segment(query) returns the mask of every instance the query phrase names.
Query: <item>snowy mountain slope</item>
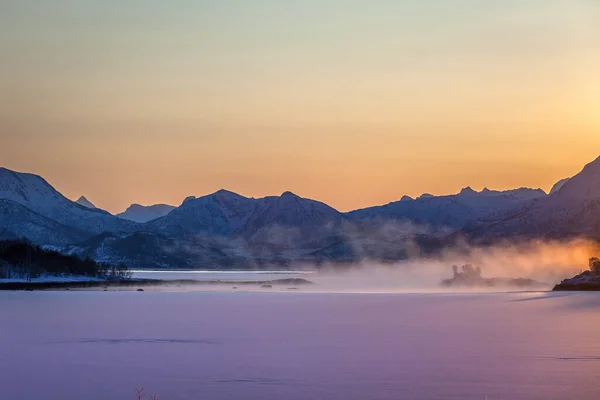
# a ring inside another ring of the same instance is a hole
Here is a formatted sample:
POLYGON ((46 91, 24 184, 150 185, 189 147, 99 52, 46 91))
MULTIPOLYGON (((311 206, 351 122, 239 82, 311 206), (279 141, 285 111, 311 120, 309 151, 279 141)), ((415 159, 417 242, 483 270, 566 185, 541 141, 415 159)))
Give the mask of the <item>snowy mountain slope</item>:
POLYGON ((83 206, 87 208, 94 209, 96 208, 96 206, 88 200, 85 196, 81 196, 75 203, 76 203, 83 206))
POLYGON ((177 239, 163 235, 144 232, 117 234, 105 233, 73 246, 68 246, 63 250, 69 254, 74 254, 84 257, 90 257, 100 262, 115 263, 125 263, 131 267, 142 268, 160 268, 209 269, 221 267, 234 267, 239 260, 233 255, 228 254, 227 247, 218 242, 194 241, 183 239, 177 239))
POLYGON ((565 178, 561 180, 554 184, 550 192, 550 194, 553 194, 559 191, 566 182, 569 181, 570 178, 565 178))
POLYGON ((34 212, 22 205, 13 201, 5 199, 0 199, 0 238, 26 238, 36 244, 42 245, 64 245, 80 241, 87 237, 87 233, 61 224, 48 218, 34 212))
POLYGON ((130 218, 153 218, 152 212, 167 214, 143 223, 138 223, 114 216, 100 209, 90 209, 67 199, 39 176, 0 169, 0 237, 26 237, 37 244, 59 246, 66 251, 84 256, 90 256, 99 261, 124 262, 135 267, 180 268, 260 268, 292 266, 295 262, 317 263, 355 262, 367 259, 391 262, 436 251, 451 244, 451 233, 464 234, 476 242, 490 242, 512 237, 563 237, 583 235, 600 239, 600 158, 585 167, 581 173, 563 183, 561 188, 547 196, 542 190, 524 188, 506 191, 483 190, 478 192, 468 187, 457 194, 446 196, 423 195, 416 199, 405 197, 397 202, 342 214, 324 203, 300 197, 290 192, 262 198, 249 198, 224 190, 198 198, 190 196, 177 208, 159 205, 149 207, 133 206, 128 209, 130 218))
POLYGON ((42 215, 63 225, 72 227, 80 231, 85 231, 95 234, 107 231, 132 231, 138 229, 138 225, 132 222, 123 220, 113 216, 107 212, 99 209, 90 209, 74 202, 65 197, 39 176, 31 174, 15 172, 4 168, 0 168, 0 199, 10 200, 24 206, 38 214, 42 215))
POLYGON ((221 190, 212 194, 197 198, 187 198, 181 206, 175 209, 165 216, 147 223, 146 226, 149 231, 176 237, 182 237, 194 235, 211 235, 230 236, 241 229, 256 206, 258 200, 245 197, 226 190, 221 190))
POLYGON ((313 200, 302 198, 290 192, 286 192, 279 196, 273 196, 259 199, 255 208, 249 217, 240 235, 251 243, 266 243, 281 246, 286 248, 308 246, 311 242, 320 246, 326 245, 325 241, 332 240, 337 240, 346 235, 351 234, 357 230, 353 222, 349 220, 341 213, 324 203, 313 200))
POLYGON ((463 189, 457 195, 441 196, 422 196, 412 201, 402 200, 385 205, 349 212, 348 217, 356 221, 376 223, 382 224, 387 220, 404 220, 420 225, 429 225, 433 227, 447 227, 453 229, 459 229, 469 223, 489 214, 494 214, 508 210, 532 199, 547 196, 541 189, 530 189, 524 188, 506 191, 493 191, 486 188, 482 192, 477 192, 469 187, 463 189))
POLYGON ((567 181, 559 190, 548 196, 535 199, 507 212, 477 221, 465 227, 464 232, 468 236, 475 240, 484 241, 490 241, 506 237, 548 237, 559 238, 583 235, 588 237, 600 239, 600 157, 584 167, 581 172, 567 181))
POLYGON ((177 237, 184 237, 196 235, 216 235, 231 238, 242 238, 247 241, 283 244, 292 240, 296 243, 305 242, 309 239, 339 232, 344 224, 353 225, 343 214, 324 204, 313 200, 305 199, 288 192, 278 196, 273 196, 257 199, 244 197, 229 191, 222 190, 210 195, 187 200, 179 207, 166 216, 147 223, 149 231, 177 237))
POLYGON ((354 226, 345 216, 323 203, 301 198, 291 193, 258 199, 249 198, 224 190, 198 198, 189 198, 180 206, 167 215, 144 224, 146 233, 101 235, 71 249, 79 254, 90 255, 99 260, 109 258, 114 262, 125 256, 133 263, 150 262, 152 258, 156 259, 155 267, 162 263, 166 265, 190 268, 196 267, 209 268, 213 265, 228 267, 239 265, 245 267, 282 266, 292 262, 302 260, 311 262, 315 260, 314 251, 345 239, 341 236, 347 225, 354 226))
POLYGON ((145 223, 150 221, 164 216, 168 214, 177 207, 165 204, 158 204, 149 206, 145 206, 137 204, 133 204, 127 208, 127 210, 122 213, 115 215, 118 217, 127 220, 133 221, 139 223, 145 223))
POLYGON ((159 234, 144 232, 117 234, 107 233, 96 236, 84 242, 75 245, 62 247, 65 253, 78 255, 82 257, 90 257, 98 261, 113 263, 125 263, 130 266, 140 268, 228 269, 244 268, 259 269, 265 269, 289 267, 298 261, 315 262, 316 258, 311 254, 311 250, 294 249, 285 251, 272 251, 263 247, 253 247, 242 241, 207 236, 201 237, 175 238, 159 234))
POLYGON ((561 203, 565 205, 572 204, 573 202, 594 201, 600 199, 600 156, 598 158, 586 165, 581 172, 568 180, 562 186, 551 198, 551 203, 561 203))
POLYGON ((339 225, 347 219, 342 214, 333 208, 321 202, 313 200, 302 198, 290 192, 286 192, 279 196, 272 196, 259 199, 256 207, 249 218, 245 230, 254 231, 262 228, 268 226, 276 225, 280 226, 307 227, 339 225))

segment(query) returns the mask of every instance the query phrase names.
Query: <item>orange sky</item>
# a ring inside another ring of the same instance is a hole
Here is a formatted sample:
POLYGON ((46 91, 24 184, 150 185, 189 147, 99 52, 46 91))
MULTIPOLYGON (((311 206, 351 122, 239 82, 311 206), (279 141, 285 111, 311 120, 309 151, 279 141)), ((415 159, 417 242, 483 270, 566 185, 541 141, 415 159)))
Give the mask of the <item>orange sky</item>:
POLYGON ((296 4, 266 0, 254 2, 170 2, 108 1, 86 6, 63 0, 42 5, 27 0, 10 2, 0 14, 0 50, 4 56, 0 69, 0 165, 42 175, 69 198, 85 195, 98 206, 117 213, 133 202, 178 204, 188 195, 203 195, 224 187, 248 196, 273 195, 289 190, 345 210, 389 202, 408 195, 456 193, 462 187, 505 189, 524 186, 548 188, 557 180, 572 175, 600 154, 600 3, 589 0, 508 1, 493 5, 471 0, 448 2, 370 2, 331 0, 325 3, 311 0, 296 4))

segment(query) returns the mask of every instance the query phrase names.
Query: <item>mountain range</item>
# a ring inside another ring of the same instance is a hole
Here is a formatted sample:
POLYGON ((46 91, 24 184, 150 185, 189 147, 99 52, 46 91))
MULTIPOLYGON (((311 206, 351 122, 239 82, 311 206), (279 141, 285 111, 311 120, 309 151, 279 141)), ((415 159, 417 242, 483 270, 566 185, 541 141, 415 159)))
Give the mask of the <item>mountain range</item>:
POLYGON ((600 241, 600 157, 574 177, 558 182, 549 195, 540 189, 521 188, 507 191, 483 190, 478 192, 468 187, 454 195, 436 196, 425 194, 415 199, 407 196, 389 204, 343 213, 321 202, 300 197, 290 192, 262 198, 250 198, 225 190, 199 197, 190 196, 178 207, 160 204, 152 206, 131 205, 124 213, 114 215, 97 208, 83 196, 75 202, 68 199, 39 176, 0 168, 0 238, 26 238, 36 244, 101 261, 126 263, 132 267, 155 268, 286 268, 295 263, 317 264, 358 262, 364 259, 375 259, 385 262, 398 260, 425 253, 438 251, 453 242, 458 237, 476 244, 488 244, 507 239, 561 238, 584 237, 600 241))

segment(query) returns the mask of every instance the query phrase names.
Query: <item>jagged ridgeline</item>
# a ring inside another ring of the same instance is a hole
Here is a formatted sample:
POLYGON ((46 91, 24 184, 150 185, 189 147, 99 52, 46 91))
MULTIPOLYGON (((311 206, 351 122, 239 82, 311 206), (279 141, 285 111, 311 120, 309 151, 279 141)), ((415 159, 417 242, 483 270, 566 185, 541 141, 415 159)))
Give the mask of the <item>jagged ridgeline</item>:
POLYGON ((124 263, 133 268, 232 269, 244 268, 251 269, 292 268, 296 265, 348 265, 366 261, 391 263, 413 257, 427 256, 463 246, 485 246, 509 242, 520 243, 547 239, 565 241, 580 239, 600 243, 600 157, 573 177, 557 183, 549 195, 540 189, 522 188, 500 191, 485 189, 477 191, 467 187, 456 194, 436 196, 426 194, 414 199, 404 195, 399 201, 349 212, 341 212, 324 203, 286 192, 279 196, 250 198, 225 190, 199 197, 188 197, 177 207, 161 204, 150 206, 131 205, 127 211, 116 216, 96 207, 83 197, 76 202, 70 201, 40 176, 0 168, 0 240, 25 238, 34 244, 63 253, 113 264, 124 263))
POLYGON ((131 278, 131 273, 125 265, 111 265, 97 262, 91 259, 82 259, 73 255, 65 255, 53 250, 49 250, 36 246, 25 240, 1 240, 0 245, 0 279, 32 279, 44 276, 59 276, 63 275, 105 278, 131 278))

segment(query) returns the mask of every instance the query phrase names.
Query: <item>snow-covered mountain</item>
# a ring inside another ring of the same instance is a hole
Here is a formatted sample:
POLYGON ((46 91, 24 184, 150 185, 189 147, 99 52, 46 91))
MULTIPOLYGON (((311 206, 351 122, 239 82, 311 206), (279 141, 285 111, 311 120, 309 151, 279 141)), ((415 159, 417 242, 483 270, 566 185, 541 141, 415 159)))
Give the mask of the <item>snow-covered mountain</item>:
POLYGON ((0 168, 0 238, 26 237, 37 244, 60 246, 64 251, 94 258, 99 261, 122 262, 138 267, 168 267, 195 268, 242 267, 261 268, 290 266, 295 262, 319 263, 338 262, 355 262, 366 258, 389 262, 435 251, 453 244, 456 235, 464 235, 472 241, 486 243, 513 237, 523 238, 584 236, 600 239, 600 158, 585 167, 577 176, 558 183, 549 196, 540 189, 523 188, 505 191, 484 189, 478 192, 468 187, 453 195, 443 196, 423 195, 415 199, 404 196, 397 202, 342 214, 326 204, 298 196, 290 192, 262 198, 250 198, 225 190, 197 198, 190 195, 179 207, 159 205, 147 207, 134 205, 118 217, 96 208, 90 208, 67 199, 41 177, 0 168), (136 219, 139 223, 124 218, 136 219))
POLYGON ((83 206, 87 208, 94 209, 96 208, 96 206, 88 200, 85 196, 81 196, 76 202, 78 204, 83 206))
MULTIPOLYGON (((138 226, 132 222, 123 220, 113 216, 107 212, 96 208, 92 209, 81 205, 66 198, 41 177, 33 174, 15 172, 4 168, 0 168, 0 199, 8 200, 17 203, 38 214, 61 225, 72 228, 80 232, 86 232, 90 235, 97 234, 107 231, 130 231, 137 230, 138 226)), ((20 221, 5 220, 2 224, 17 223, 20 221)), ((49 243, 53 238, 48 238, 49 243)), ((27 223, 23 219, 22 223, 27 223)))
MULTIPOLYGON (((189 198, 180 206, 165 216, 144 224, 145 233, 101 235, 77 246, 72 246, 69 251, 85 256, 92 256, 99 260, 122 261, 122 257, 130 257, 133 264, 138 265, 143 261, 149 263, 148 254, 152 254, 157 264, 171 262, 180 267, 200 268, 203 261, 223 266, 282 266, 295 261, 316 262, 315 251, 345 240, 346 231, 351 233, 354 224, 342 214, 321 202, 302 198, 289 192, 259 199, 249 198, 224 190, 198 198, 189 198), (138 254, 134 249, 138 249, 145 254, 138 254)), ((212 266, 204 264, 205 269, 212 266)), ((321 260, 327 257, 319 256, 321 260)))
POLYGON ((346 219, 341 213, 323 203, 303 198, 287 192, 279 196, 272 196, 258 199, 245 197, 226 190, 221 190, 215 193, 197 198, 189 198, 180 206, 164 217, 151 221, 147 224, 150 231, 177 237, 186 237, 196 235, 216 235, 232 238, 242 237, 246 240, 263 240, 282 238, 284 229, 290 234, 292 229, 306 234, 319 234, 327 230, 332 231, 340 227, 346 219))
POLYGON ((145 206, 137 204, 133 204, 127 208, 127 210, 122 213, 115 215, 118 217, 123 219, 132 221, 140 223, 145 223, 164 216, 168 214, 177 207, 165 204, 158 204, 149 206, 145 206))
POLYGON ((559 191, 567 181, 569 181, 570 178, 565 178, 561 180, 554 184, 550 192, 550 194, 553 194, 559 191))
POLYGON ((206 269, 244 267, 248 267, 252 260, 221 241, 175 238, 164 235, 146 232, 136 232, 132 233, 106 233, 96 236, 78 244, 64 247, 64 252, 82 257, 90 257, 99 262, 116 263, 124 263, 131 267, 142 268, 173 268, 206 269))
POLYGON ((149 231, 176 237, 183 237, 197 235, 210 235, 231 236, 242 228, 257 204, 257 199, 248 198, 226 190, 221 190, 212 194, 196 198, 190 197, 185 200, 182 205, 163 217, 149 222, 147 226, 149 231))
POLYGON ((484 218, 465 227, 464 232, 474 240, 483 241, 493 241, 499 238, 516 237, 544 237, 561 238, 581 235, 594 238, 600 239, 600 157, 586 166, 581 172, 564 183, 561 188, 550 195, 534 199, 504 213, 484 218))
POLYGON ((46 217, 36 213, 24 206, 11 200, 4 199, 0 199, 0 239, 11 239, 26 238, 37 244, 52 245, 60 246, 78 242, 89 236, 89 234, 72 227, 66 226, 46 217))
POLYGON ((252 213, 248 218, 240 235, 250 242, 276 245, 287 248, 313 246, 322 247, 326 241, 337 240, 341 237, 352 234, 356 231, 355 224, 338 211, 323 203, 313 200, 302 198, 290 192, 286 192, 279 196, 272 196, 259 199, 252 213))
POLYGON ((414 200, 404 197, 402 200, 385 205, 358 210, 348 213, 348 217, 356 221, 382 224, 386 221, 404 221, 419 225, 427 225, 433 227, 444 227, 454 229, 459 229, 471 222, 488 215, 506 211, 532 199, 547 196, 543 190, 523 188, 505 191, 494 191, 486 188, 479 193, 469 187, 463 189, 456 195, 441 196, 423 195, 414 200))

